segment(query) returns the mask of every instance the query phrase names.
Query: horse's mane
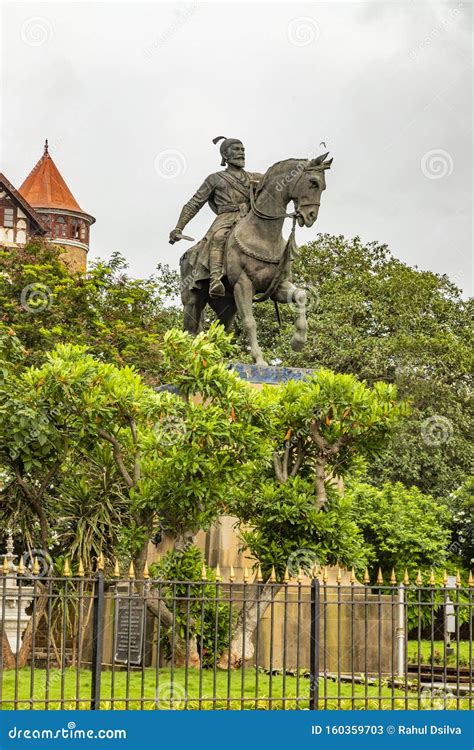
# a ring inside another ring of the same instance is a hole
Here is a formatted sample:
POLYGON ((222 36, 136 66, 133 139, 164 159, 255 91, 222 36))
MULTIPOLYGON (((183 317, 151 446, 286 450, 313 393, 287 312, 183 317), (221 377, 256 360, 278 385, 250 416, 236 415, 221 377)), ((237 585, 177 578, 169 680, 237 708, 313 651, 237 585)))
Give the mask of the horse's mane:
POLYGON ((289 162, 294 162, 307 164, 309 160, 306 158, 302 159, 294 158, 287 158, 289 159, 282 160, 275 163, 267 169, 260 180, 257 187, 257 195, 264 189, 266 189, 274 177, 274 173, 278 171, 281 166, 289 162))

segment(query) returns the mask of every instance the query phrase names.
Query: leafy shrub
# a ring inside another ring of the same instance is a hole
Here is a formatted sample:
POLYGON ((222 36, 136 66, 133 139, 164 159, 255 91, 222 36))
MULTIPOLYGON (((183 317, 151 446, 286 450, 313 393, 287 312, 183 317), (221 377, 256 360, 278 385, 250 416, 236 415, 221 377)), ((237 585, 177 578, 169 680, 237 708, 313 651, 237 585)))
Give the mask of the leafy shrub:
MULTIPOLYGON (((169 551, 161 561, 150 566, 150 572, 153 578, 163 582, 161 586, 161 594, 167 607, 173 611, 173 600, 176 601, 176 622, 178 634, 184 639, 196 638, 202 666, 206 668, 212 667, 229 645, 230 615, 230 608, 227 603, 217 601, 222 593, 212 570, 207 570, 207 582, 201 580, 203 559, 201 551, 193 545, 189 545, 185 549, 169 551)), ((171 629, 162 628, 161 645, 164 653, 171 657, 171 629)))

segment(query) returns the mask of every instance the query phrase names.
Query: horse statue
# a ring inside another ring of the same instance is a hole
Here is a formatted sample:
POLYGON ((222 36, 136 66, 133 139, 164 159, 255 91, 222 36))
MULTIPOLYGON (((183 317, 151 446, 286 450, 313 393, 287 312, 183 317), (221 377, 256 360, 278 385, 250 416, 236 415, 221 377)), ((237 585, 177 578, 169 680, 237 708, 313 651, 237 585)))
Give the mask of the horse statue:
POLYGON ((325 171, 330 168, 332 162, 327 153, 314 159, 289 159, 278 162, 270 167, 250 194, 250 209, 234 226, 227 239, 225 257, 224 296, 217 297, 209 295, 209 283, 203 282, 200 288, 190 288, 189 279, 193 273, 186 253, 181 257, 182 300, 184 308, 184 329, 194 335, 200 330, 202 314, 208 303, 228 332, 238 312, 247 335, 254 362, 259 365, 266 365, 258 342, 256 324, 253 312, 253 303, 271 299, 275 302, 293 304, 296 310, 295 329, 292 339, 292 348, 299 352, 305 344, 307 331, 305 290, 297 287, 291 282, 291 263, 296 251, 295 225, 311 227, 317 220, 322 192, 326 189, 325 171), (285 218, 293 218, 292 228, 288 240, 283 239, 282 230, 285 218), (294 211, 287 214, 287 206, 293 200, 294 211))

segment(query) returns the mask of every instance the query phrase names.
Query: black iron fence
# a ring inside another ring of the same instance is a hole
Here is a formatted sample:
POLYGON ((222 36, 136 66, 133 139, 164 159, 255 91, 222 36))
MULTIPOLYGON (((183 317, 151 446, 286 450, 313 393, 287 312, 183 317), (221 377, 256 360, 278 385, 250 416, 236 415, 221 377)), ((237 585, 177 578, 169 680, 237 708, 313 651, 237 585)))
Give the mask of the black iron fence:
POLYGON ((204 572, 202 581, 178 581, 109 577, 101 570, 92 575, 53 577, 6 571, 0 578, 0 709, 375 709, 472 708, 473 690, 472 617, 472 587, 422 582, 360 583, 353 576, 340 572, 331 584, 323 569, 319 576, 279 582, 272 580, 219 581, 204 572))

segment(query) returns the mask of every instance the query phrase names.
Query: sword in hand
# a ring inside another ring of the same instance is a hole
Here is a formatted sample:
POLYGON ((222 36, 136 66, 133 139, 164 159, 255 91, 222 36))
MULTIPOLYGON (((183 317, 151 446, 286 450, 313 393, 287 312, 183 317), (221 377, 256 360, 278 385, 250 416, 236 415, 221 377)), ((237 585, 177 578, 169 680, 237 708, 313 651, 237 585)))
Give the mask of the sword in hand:
POLYGON ((192 237, 185 235, 182 234, 181 230, 175 229, 170 233, 169 242, 170 244, 174 244, 176 242, 180 240, 195 241, 192 237))

